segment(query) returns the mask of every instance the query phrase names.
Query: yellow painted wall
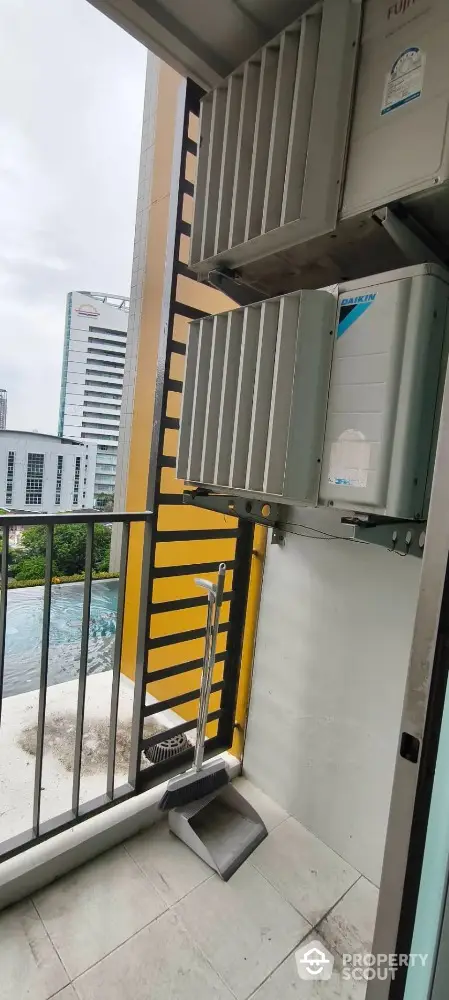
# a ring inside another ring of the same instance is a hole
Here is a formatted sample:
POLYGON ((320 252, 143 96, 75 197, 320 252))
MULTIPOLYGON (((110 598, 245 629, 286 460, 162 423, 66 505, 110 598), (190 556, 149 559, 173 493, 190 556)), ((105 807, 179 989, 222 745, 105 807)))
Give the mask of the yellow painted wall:
MULTIPOLYGON (((150 205, 146 273, 144 287, 130 451, 127 510, 145 510, 158 348, 162 321, 163 298, 170 203, 170 188, 178 95, 184 81, 172 70, 161 63, 157 105, 153 175, 150 205)), ((134 677, 142 559, 143 526, 132 526, 130 543, 123 642, 122 669, 130 678, 134 677)), ((233 559, 235 539, 216 540, 156 543, 155 566, 169 566, 233 559)), ((265 529, 257 529, 248 618, 238 703, 239 722, 244 729, 265 537, 265 529)), ((183 506, 159 506, 158 530, 235 528, 238 522, 233 518, 183 506)), ((180 275, 177 280, 176 300, 215 314, 233 307, 233 303, 221 293, 180 275)), ((206 609, 202 607, 152 615, 150 637, 167 635, 205 626, 206 609)), ((150 650, 150 669, 156 669, 202 657, 204 640, 194 640, 150 650)), ((152 598, 156 602, 199 596, 191 575, 154 580, 152 598)), ((195 670, 150 684, 148 691, 160 700, 196 689, 200 682, 200 670, 195 670)), ((161 493, 182 493, 183 483, 175 478, 175 469, 162 469, 161 493)), ((185 358, 177 353, 171 357, 170 377, 183 381, 185 358)), ((176 316, 173 339, 185 343, 188 335, 188 320, 176 316)), ((163 454, 176 456, 177 431, 165 430, 163 454)), ((180 393, 168 393, 167 416, 179 417, 181 401, 180 393)), ((178 713, 188 720, 197 717, 196 701, 175 708, 178 713)), ((184 195, 183 217, 186 222, 192 220, 193 198, 184 195)), ((195 180, 196 158, 187 154, 187 179, 195 180)), ((182 235, 180 252, 182 261, 188 262, 189 238, 182 235)), ((189 134, 195 141, 198 137, 198 119, 190 115, 189 134)), ((242 733, 239 729, 234 746, 235 752, 242 752, 242 733)), ((219 691, 211 697, 210 710, 218 709, 220 696, 219 691)), ((218 651, 225 650, 226 636, 225 632, 218 637, 218 651)), ((213 680, 221 680, 223 664, 217 663, 213 680)), ((229 602, 223 605, 222 621, 226 621, 229 613, 229 602)), ((230 589, 233 575, 229 571, 224 589, 230 589)), ((216 722, 208 727, 208 736, 215 734, 216 722)))

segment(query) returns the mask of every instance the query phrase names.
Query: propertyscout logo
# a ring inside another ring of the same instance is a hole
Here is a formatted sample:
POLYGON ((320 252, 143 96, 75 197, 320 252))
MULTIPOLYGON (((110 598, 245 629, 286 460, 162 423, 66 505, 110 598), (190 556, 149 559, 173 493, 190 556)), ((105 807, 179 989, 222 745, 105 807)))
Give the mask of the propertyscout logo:
POLYGON ((300 979, 308 981, 317 980, 328 980, 331 978, 334 964, 334 958, 328 950, 318 941, 313 941, 296 950, 295 956, 298 973, 300 979))
MULTIPOLYGON (((353 953, 343 955, 340 960, 341 966, 334 975, 342 980, 362 981, 367 982, 373 979, 385 980, 389 978, 394 979, 399 968, 418 965, 425 966, 429 955, 421 954, 400 955, 391 954, 353 953)), ((321 981, 331 979, 334 968, 335 958, 319 940, 314 940, 307 943, 295 951, 295 957, 298 975, 301 980, 310 981, 316 980, 321 981)))

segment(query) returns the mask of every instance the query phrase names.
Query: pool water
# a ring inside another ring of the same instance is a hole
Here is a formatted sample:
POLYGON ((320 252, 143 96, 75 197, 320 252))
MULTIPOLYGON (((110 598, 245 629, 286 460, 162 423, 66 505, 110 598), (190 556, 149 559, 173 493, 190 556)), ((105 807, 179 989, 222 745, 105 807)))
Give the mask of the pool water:
MULTIPOLYGON (((8 592, 4 687, 4 696, 22 693, 39 688, 44 587, 17 588, 8 592)), ((81 639, 82 612, 84 583, 54 584, 52 588, 48 675, 48 684, 55 684, 78 677, 81 639)), ((111 668, 116 624, 118 580, 92 581, 91 609, 89 631, 88 673, 100 672, 111 668)))

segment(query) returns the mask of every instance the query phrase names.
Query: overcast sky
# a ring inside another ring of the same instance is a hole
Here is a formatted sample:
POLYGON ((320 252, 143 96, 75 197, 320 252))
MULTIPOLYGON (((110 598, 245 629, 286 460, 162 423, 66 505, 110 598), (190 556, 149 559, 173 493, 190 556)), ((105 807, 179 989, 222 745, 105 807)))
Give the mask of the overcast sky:
POLYGON ((83 0, 0 0, 0 388, 8 389, 8 428, 57 433, 57 424, 66 299, 67 292, 75 288, 129 295, 146 60, 146 49, 83 0))

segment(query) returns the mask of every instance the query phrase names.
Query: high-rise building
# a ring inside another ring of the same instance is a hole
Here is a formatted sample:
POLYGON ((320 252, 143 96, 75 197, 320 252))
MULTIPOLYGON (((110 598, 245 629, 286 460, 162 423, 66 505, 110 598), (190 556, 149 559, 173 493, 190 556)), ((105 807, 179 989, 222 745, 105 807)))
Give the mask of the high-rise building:
POLYGON ((96 445, 62 437, 25 431, 3 430, 0 434, 0 508, 29 511, 33 513, 45 512, 50 513, 93 507, 94 482, 96 467, 96 445))
POLYGON ((4 430, 6 427, 7 405, 7 391, 3 389, 0 392, 0 430, 4 430))
POLYGON ((82 291, 68 293, 63 360, 58 434, 98 445, 94 489, 95 500, 105 494, 112 496, 114 492, 128 322, 129 298, 82 291))

